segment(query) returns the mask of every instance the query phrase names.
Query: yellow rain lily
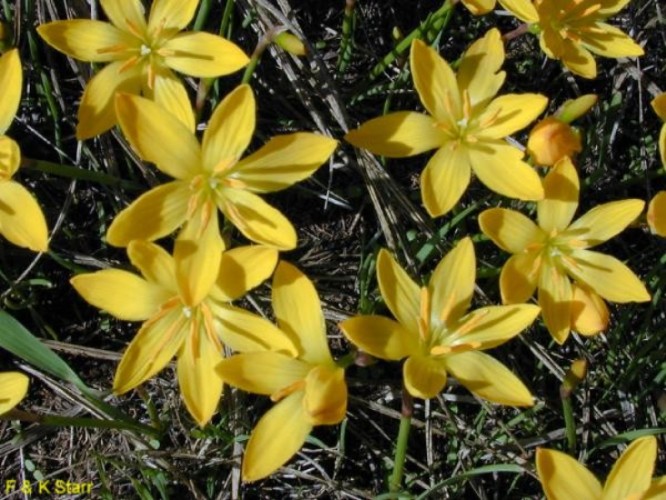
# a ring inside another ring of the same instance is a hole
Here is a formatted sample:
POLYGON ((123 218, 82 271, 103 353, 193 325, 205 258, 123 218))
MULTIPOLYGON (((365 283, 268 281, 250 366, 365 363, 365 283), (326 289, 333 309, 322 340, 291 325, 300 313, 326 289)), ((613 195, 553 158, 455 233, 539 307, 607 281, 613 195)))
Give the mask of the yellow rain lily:
POLYGON ((331 356, 327 343, 325 322, 317 292, 308 278, 292 265, 281 261, 274 275, 272 302, 278 325, 284 339, 296 347, 293 354, 274 352, 248 352, 236 355, 222 361, 217 368, 219 374, 229 384, 250 392, 270 396, 275 406, 260 419, 253 431, 246 448, 242 468, 242 476, 245 481, 254 481, 268 476, 289 460, 301 447, 314 426, 321 425, 333 425, 342 421, 346 413, 347 391, 343 369, 337 366, 331 356))
POLYGON ((244 66, 250 61, 243 51, 233 43, 219 36, 203 32, 182 32, 194 16, 199 0, 154 0, 147 22, 141 0, 100 0, 101 6, 110 22, 82 19, 57 21, 41 25, 37 28, 39 34, 48 44, 71 57, 89 62, 110 63, 91 79, 85 89, 78 112, 77 137, 81 140, 99 135, 115 125, 114 94, 119 91, 143 95, 154 100, 184 121, 191 130, 194 126, 190 102, 185 88, 173 71, 196 77, 208 78, 231 74, 244 66))
POLYGON ((270 276, 277 262, 277 250, 261 246, 241 247, 224 252, 215 283, 206 296, 194 305, 183 300, 183 282, 178 279, 173 258, 159 246, 145 241, 134 241, 127 247, 128 255, 133 265, 140 270, 142 277, 124 270, 108 269, 73 277, 70 283, 87 302, 122 320, 145 321, 123 356, 115 374, 113 390, 117 394, 122 394, 136 387, 162 370, 174 356, 178 356, 177 371, 180 387, 187 409, 199 425, 204 426, 215 412, 222 393, 223 380, 216 375, 215 367, 223 358, 223 343, 237 351, 282 350, 288 353, 293 352, 293 347, 271 323, 256 315, 232 306, 230 302, 238 298, 270 276))
POLYGON ((22 88, 22 69, 18 50, 13 49, 0 56, 0 233, 13 244, 38 252, 48 251, 48 232, 44 214, 34 198, 23 186, 11 179, 20 166, 21 154, 18 144, 10 138, 4 135, 11 124, 19 106, 22 88))
POLYGON ((537 449, 536 461, 538 477, 548 500, 569 500, 574 499, 597 500, 657 500, 666 496, 666 475, 652 480, 657 454, 657 443, 653 435, 637 439, 628 446, 615 463, 604 485, 584 466, 567 454, 554 450, 541 448, 537 449))
POLYGON ((647 221, 652 233, 662 237, 666 237, 666 191, 659 191, 652 199, 649 204, 647 214, 647 221))
POLYGON ((335 140, 317 134, 301 132, 274 137, 257 151, 245 158, 240 159, 251 140, 255 127, 255 100, 249 85, 241 85, 228 95, 215 110, 200 144, 191 131, 170 113, 145 98, 127 94, 118 94, 117 109, 120 126, 128 140, 142 159, 153 163, 162 171, 175 179, 142 195, 116 217, 107 232, 107 241, 113 246, 124 246, 137 239, 152 241, 167 235, 183 225, 177 238, 174 253, 177 273, 183 283, 190 283, 183 289, 184 299, 189 304, 197 303, 206 293, 214 279, 224 245, 218 228, 218 210, 250 240, 284 250, 294 249, 297 243, 297 235, 291 223, 277 210, 256 194, 281 190, 309 176, 331 155, 337 144, 335 140))
POLYGON ((389 360, 399 360, 407 358, 403 366, 403 376, 406 389, 413 396, 426 399, 435 397, 445 387, 448 373, 452 374, 461 384, 479 397, 505 405, 528 406, 533 404, 531 394, 521 381, 502 364, 482 351, 501 345, 528 327, 539 314, 539 307, 532 305, 488 306, 469 312, 475 283, 475 254, 471 239, 465 238, 439 262, 427 286, 419 287, 385 249, 380 252, 377 263, 377 277, 382 297, 397 321, 379 315, 357 316, 341 322, 340 328, 348 339, 362 350, 376 357, 389 360))
POLYGON ((499 70, 504 60, 504 50, 499 31, 492 28, 483 38, 473 43, 462 57, 457 74, 437 52, 418 39, 411 45, 410 64, 415 87, 428 114, 407 111, 394 113, 368 121, 346 135, 345 139, 357 147, 365 148, 376 154, 397 158, 413 156, 434 149, 438 150, 428 162, 421 176, 421 193, 424 204, 429 214, 434 217, 446 214, 459 200, 469 184, 472 170, 487 187, 500 194, 524 200, 535 200, 543 198, 543 190, 537 173, 523 160, 523 152, 507 143, 505 138, 527 126, 546 108, 547 98, 537 94, 509 94, 494 98, 505 80, 506 73, 499 70))
POLYGON ((513 254, 503 267, 500 276, 500 288, 503 303, 522 303, 529 299, 538 287, 538 300, 546 326, 556 341, 561 344, 568 338, 571 328, 584 335, 594 335, 607 327, 608 311, 603 299, 620 303, 649 301, 650 296, 640 279, 626 266, 615 258, 588 249, 604 242, 619 233, 638 217, 644 206, 643 200, 633 199, 612 202, 597 206, 572 223, 579 199, 579 177, 570 159, 566 158, 556 164, 544 179, 545 199, 537 203, 537 224, 519 212, 502 208, 487 209, 478 217, 481 230, 499 247, 513 254))
POLYGON ((29 381, 27 376, 18 372, 4 372, 0 374, 0 416, 13 408, 24 398, 27 393, 29 381))
POLYGON ((572 72, 585 78, 595 78, 597 74, 596 63, 592 54, 613 58, 642 56, 644 53, 643 49, 621 30, 606 23, 607 19, 616 14, 628 4, 629 0, 498 0, 502 5, 515 16, 530 25, 538 32, 541 48, 549 58, 560 60, 572 72))
POLYGON ((656 113, 664 123, 661 128, 658 145, 662 164, 666 168, 666 92, 663 92, 654 98, 651 103, 653 108, 656 113))

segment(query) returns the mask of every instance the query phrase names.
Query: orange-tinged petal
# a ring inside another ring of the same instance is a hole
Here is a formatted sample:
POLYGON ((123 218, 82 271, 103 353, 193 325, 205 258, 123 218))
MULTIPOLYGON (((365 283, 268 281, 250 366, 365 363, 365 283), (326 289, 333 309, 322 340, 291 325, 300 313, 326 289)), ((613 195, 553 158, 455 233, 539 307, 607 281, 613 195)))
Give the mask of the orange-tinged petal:
POLYGON ((447 375, 445 367, 441 360, 432 357, 427 355, 414 354, 405 361, 403 368, 403 375, 405 387, 411 396, 426 399, 433 398, 444 389, 447 379, 447 375))
POLYGON ((524 303, 532 297, 537 286, 541 263, 540 254, 540 249, 512 255, 506 262, 503 267, 500 276, 500 290, 503 304, 515 304, 524 303))
POLYGON ((190 334, 184 343, 183 347, 178 355, 177 368, 177 373, 179 385, 186 407, 198 425, 202 427, 208 423, 217 409, 222 394, 223 380, 216 372, 215 368, 223 358, 222 354, 203 331, 190 334))
POLYGON ((572 238, 577 246, 582 245, 586 248, 592 247, 604 242, 621 232, 641 214, 645 205, 643 200, 636 199, 620 200, 596 206, 571 224, 567 230, 561 234, 561 239, 572 238))
POLYGON ((327 342, 325 322, 319 298, 314 286, 308 278, 294 266, 282 260, 278 265, 274 275, 272 298, 274 312, 279 326, 294 342, 299 347, 300 359, 313 364, 333 364, 327 342))
POLYGON ((160 106, 171 113, 181 121, 189 131, 193 134, 196 126, 194 114, 190 100, 186 90, 182 82, 169 70, 159 71, 155 74, 154 87, 152 93, 152 99, 160 106))
POLYGON ((200 0, 155 0, 152 5, 150 12, 148 24, 148 28, 151 33, 160 29, 172 29, 180 31, 188 25, 194 16, 200 0))
POLYGON ((270 192, 286 188, 312 175, 331 155, 336 148, 338 143, 333 139, 313 133, 300 132, 271 138, 265 145, 256 152, 241 161, 231 169, 230 177, 239 180, 246 185, 248 190, 256 192, 270 192))
POLYGON ((456 75, 445 60, 433 49, 420 40, 416 39, 411 43, 410 63, 414 85, 424 106, 428 112, 436 121, 446 123, 450 128, 454 128, 457 121, 463 117, 462 105, 456 75))
POLYGON ((652 233, 666 238, 666 191, 661 191, 652 198, 649 204, 647 214, 647 221, 652 233))
POLYGON ((482 15, 487 13, 494 9, 495 5, 495 0, 462 0, 463 5, 474 15, 482 15))
POLYGON ((119 94, 116 98, 116 110, 119 123, 127 139, 143 160, 154 163, 161 171, 177 179, 188 180, 202 172, 201 153, 199 143, 187 127, 177 117, 154 102, 141 97, 127 94, 119 94))
POLYGON ((141 41, 129 33, 109 23, 94 20, 80 19, 72 19, 70 20, 56 21, 39 25, 36 30, 43 40, 56 49, 71 57, 88 62, 99 62, 122 61, 129 59, 132 55, 125 50, 117 50, 121 48, 125 49, 138 48, 141 41))
POLYGON ((580 40, 589 51, 601 56, 613 58, 643 56, 644 52, 643 48, 639 45, 630 37, 618 28, 602 22, 595 23, 595 31, 590 31, 582 30, 579 32, 580 40))
MULTIPOLYGON (((499 30, 491 28, 483 37, 473 43, 465 52, 458 68, 457 79, 461 92, 467 91, 471 105, 482 109, 497 93, 504 82, 506 75, 505 71, 499 71, 505 59, 504 47, 499 30)), ((494 0, 485 4, 494 4, 494 0)))
POLYGON ((565 157, 557 163, 549 172, 543 181, 545 194, 545 198, 537 203, 537 216, 539 225, 546 233, 550 233, 554 230, 562 232, 571 222, 578 206, 579 190, 579 179, 576 169, 569 159, 565 157))
POLYGON ((250 86, 245 84, 239 86, 226 96, 216 108, 204 133, 202 143, 202 155, 203 167, 206 171, 211 172, 229 168, 237 162, 250 143, 255 128, 256 112, 256 105, 254 96, 250 86))
POLYGON ((657 443, 654 436, 648 436, 634 440, 615 463, 604 485, 603 494, 604 498, 627 498, 631 495, 640 494, 646 491, 650 486, 657 456, 657 443))
POLYGON ((336 366, 315 366, 307 375, 305 379, 305 394, 303 401, 311 425, 334 425, 341 422, 345 417, 347 406, 347 389, 344 369, 336 366))
POLYGON ((234 248, 223 253, 221 260, 219 273, 216 282, 217 290, 210 292, 217 300, 226 301, 232 301, 238 299, 270 277, 276 267, 278 259, 278 249, 257 245, 234 248))
POLYGON ((527 144, 527 149, 528 153, 538 165, 551 166, 566 156, 571 157, 582 151, 582 145, 580 137, 571 126, 557 118, 552 116, 546 118, 535 125, 530 132, 527 144))
POLYGON ((187 75, 203 78, 211 78, 231 74, 248 65, 249 59, 246 54, 235 44, 219 36, 204 32, 185 32, 177 35, 166 42, 162 47, 165 53, 164 62, 167 66, 174 70, 187 75))
POLYGON ((377 258, 376 271, 380 292, 387 306, 401 325, 408 331, 414 334, 419 333, 420 302, 421 290, 386 249, 381 249, 377 258))
POLYGON ((662 92, 662 93, 658 95, 651 101, 651 105, 656 114, 659 116, 662 121, 666 122, 666 92, 662 92))
POLYGON ((451 141, 439 149, 428 162, 421 176, 420 182, 422 199, 425 207, 431 217, 438 217, 446 214, 455 206, 462 196, 469 184, 471 175, 471 168, 467 148, 451 141))
POLYGON ((463 353, 448 355, 443 358, 447 371, 469 390, 479 397, 495 403, 514 406, 533 406, 533 400, 532 395, 522 382, 504 365, 489 355, 478 351, 468 351, 463 353))
POLYGON ((128 244, 127 251, 130 261, 141 273, 148 282, 156 284, 163 289, 170 292, 175 296, 177 293, 177 288, 175 278, 175 267, 173 259, 164 249, 153 243, 140 240, 134 240, 128 244))
POLYGON ((597 499, 602 498, 602 486, 593 474, 586 468, 573 458, 559 451, 542 448, 538 448, 536 456, 537 473, 543 489, 548 500, 591 499, 597 499))
POLYGON ((550 257, 544 257, 546 262, 542 263, 538 286, 538 303, 542 310, 542 317, 547 328, 557 343, 563 344, 569 336, 571 323, 571 316, 573 292, 570 280, 563 271, 558 268, 552 261, 550 257))
POLYGON ((627 266, 614 257, 589 250, 577 250, 571 255, 571 259, 564 262, 567 267, 567 272, 577 280, 587 285, 602 297, 607 300, 620 303, 633 302, 644 302, 650 300, 650 295, 641 281, 627 266))
POLYGON ((109 244, 122 247, 126 246, 133 240, 154 240, 170 234, 186 220, 189 200, 191 194, 187 183, 182 181, 173 181, 154 188, 139 197, 115 217, 107 232, 106 239, 109 244))
POLYGON ((478 118, 478 123, 484 124, 476 135, 480 138, 499 139, 506 137, 524 128, 537 118, 546 108, 548 100, 545 96, 538 94, 506 94, 492 100, 485 110, 478 118))
POLYGON ((82 274, 72 277, 70 282, 76 290, 87 302, 96 307, 105 310, 117 318, 128 321, 139 321, 148 319, 156 313, 164 303, 174 296, 173 293, 132 273, 115 269, 107 269, 96 272, 82 274))
POLYGON ((9 127, 15 116, 20 102, 22 87, 22 71, 19 53, 17 49, 13 49, 0 56, 0 89, 3 89, 0 93, 0 136, 4 134, 9 127))
POLYGON ((650 487, 643 494, 640 498, 643 500, 658 500, 663 499, 666 494, 666 476, 662 476, 654 479, 651 483, 650 487))
POLYGON ((141 0, 100 0, 102 8, 109 19, 113 24, 122 30, 135 36, 141 36, 146 33, 145 10, 141 0))
POLYGON ((6 136, 0 136, 0 182, 8 180, 14 175, 20 166, 21 154, 18 144, 12 139, 6 136))
POLYGON ((528 164, 522 161, 523 152, 512 146, 502 141, 488 141, 484 141, 467 146, 469 158, 473 171, 482 183, 495 192, 508 197, 531 201, 543 199, 544 194, 541 180, 535 170, 528 164))
POLYGON ((439 128, 433 118, 428 115, 407 111, 390 114, 364 122, 359 128, 350 131, 344 136, 345 140, 357 147, 366 149, 375 154, 399 158, 413 156, 442 146, 447 139, 445 132, 439 128))
POLYGON ((106 66, 89 81, 84 91, 78 111, 76 134, 78 140, 89 139, 105 132, 114 126, 117 122, 116 111, 114 105, 114 98, 117 92, 125 92, 136 95, 141 89, 141 66, 137 65, 123 69, 124 62, 118 61, 106 66))
POLYGON ((419 352, 419 338, 417 333, 408 331, 398 322, 382 316, 369 315, 367 316, 355 316, 339 323, 339 327, 350 342, 362 350, 378 358, 390 360, 398 360, 419 352))
POLYGON ((270 205, 257 195, 243 189, 225 188, 218 191, 217 203, 219 208, 224 214, 244 236, 255 242, 282 250, 293 250, 297 244, 297 237, 295 229, 286 217, 281 212, 270 205))
POLYGON ((536 9, 530 0, 498 0, 501 5, 515 16, 521 20, 528 23, 536 23, 540 19, 536 9))
POLYGON ((26 396, 29 383, 28 377, 21 373, 17 372, 4 372, 0 374, 0 416, 13 408, 26 396))
POLYGON ((22 185, 10 180, 0 182, 0 233, 12 243, 18 246, 28 248, 36 252, 44 252, 48 250, 48 231, 44 215, 35 198, 22 185))
POLYGON ((303 393, 299 391, 285 398, 277 404, 263 416, 254 429, 247 446, 242 466, 242 477, 244 481, 255 481, 270 475, 285 463, 300 449, 313 426, 309 422, 303 402, 303 393))
POLYGON ((537 247, 545 242, 547 236, 531 219, 519 212, 513 210, 501 208, 492 208, 483 211, 478 218, 480 227, 483 233, 487 236, 498 246, 504 250, 513 254, 518 254, 528 250, 531 245, 537 247))
POLYGON ((608 326, 610 314, 605 302, 602 298, 587 286, 574 283, 571 312, 572 314, 572 329, 581 334, 588 336, 595 335, 604 330, 608 326))

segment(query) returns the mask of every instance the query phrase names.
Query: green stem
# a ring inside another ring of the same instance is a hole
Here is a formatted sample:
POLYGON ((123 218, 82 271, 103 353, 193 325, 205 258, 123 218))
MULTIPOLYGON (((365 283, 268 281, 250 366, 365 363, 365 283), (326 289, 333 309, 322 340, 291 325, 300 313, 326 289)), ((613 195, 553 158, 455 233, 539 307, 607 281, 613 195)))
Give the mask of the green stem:
POLYGON ((276 33, 275 30, 268 30, 261 38, 258 42, 243 75, 241 84, 245 84, 249 83, 255 71, 261 57, 263 53, 272 41, 273 37, 276 33))
POLYGON ((413 398, 403 385, 402 396, 402 403, 401 416, 398 436, 396 442, 396 446, 393 471, 389 479, 389 493, 397 493, 401 488, 405 463, 407 452, 408 439, 410 430, 413 411, 413 398))
POLYGON ((209 12, 212 6, 212 0, 202 0, 194 23, 193 28, 194 31, 201 31, 208 17, 209 12))
POLYGON ((337 69, 339 73, 344 73, 349 63, 350 63, 353 50, 353 37, 355 14, 355 8, 356 0, 346 0, 346 2, 342 27, 342 36, 339 57, 337 65, 337 69))
POLYGON ((220 35, 228 37, 231 35, 228 33, 229 25, 230 27, 231 16, 233 12, 233 8, 235 4, 235 0, 227 0, 225 6, 223 13, 222 20, 220 26, 220 35))
POLYGON ((571 396, 571 391, 566 391, 562 388, 560 392, 561 397, 563 414, 565 423, 565 434, 567 441, 567 447, 570 454, 575 454, 576 446, 576 427, 574 417, 572 404, 570 394, 571 396))

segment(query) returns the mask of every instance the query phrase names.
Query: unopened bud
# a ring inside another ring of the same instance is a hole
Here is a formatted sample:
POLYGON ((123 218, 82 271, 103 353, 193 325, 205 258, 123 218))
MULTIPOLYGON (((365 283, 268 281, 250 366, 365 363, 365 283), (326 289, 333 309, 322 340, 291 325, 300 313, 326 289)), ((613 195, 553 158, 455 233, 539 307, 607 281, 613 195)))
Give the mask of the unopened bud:
POLYGON ((307 54, 307 50, 304 44, 298 37, 287 31, 283 31, 274 37, 273 41, 284 50, 289 53, 295 56, 304 56, 307 54))
POLYGON ((574 361, 566 374, 560 389, 561 398, 568 398, 582 381, 584 380, 587 372, 587 361, 581 358, 574 361))

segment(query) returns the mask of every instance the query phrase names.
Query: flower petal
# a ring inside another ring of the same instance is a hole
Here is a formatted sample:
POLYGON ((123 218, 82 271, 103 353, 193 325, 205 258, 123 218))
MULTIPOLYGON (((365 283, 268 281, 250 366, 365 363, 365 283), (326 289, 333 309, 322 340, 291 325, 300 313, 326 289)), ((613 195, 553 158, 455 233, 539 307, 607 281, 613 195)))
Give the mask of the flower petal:
POLYGON ((119 94, 116 98, 116 110, 119 123, 127 139, 143 160, 154 163, 161 171, 176 179, 189 180, 202 172, 201 153, 199 143, 190 131, 177 117, 150 100, 137 96, 126 94, 119 94))
POLYGON ((578 498, 593 499, 602 498, 602 486, 593 474, 585 467, 573 458, 559 451, 541 448, 537 448, 536 461, 538 477, 548 500, 562 500, 578 498))
POLYGON ((563 344, 569 336, 570 330, 573 292, 571 282, 564 272, 559 269, 552 261, 550 257, 546 256, 541 268, 538 287, 538 303, 542 310, 542 317, 547 328, 557 343, 563 344))
MULTIPOLYGON (((652 199, 649 204, 647 214, 647 221, 652 233, 666 238, 666 191, 659 191, 652 199)), ((666 125, 663 129, 666 130, 666 125)))
POLYGON ((23 77, 19 53, 17 49, 13 49, 0 56, 0 89, 3 89, 0 93, 0 137, 6 132, 14 118, 18 109, 21 97, 23 77))
POLYGON ((130 261, 141 273, 148 282, 156 284, 161 288, 172 293, 175 296, 177 292, 175 277, 175 265, 172 257, 161 247, 151 242, 139 240, 132 240, 128 246, 127 251, 130 261))
POLYGON ((495 5, 495 0, 462 0, 463 5, 474 15, 483 15, 489 12, 494 9, 495 5))
POLYGON ((541 31, 540 42, 541 48, 550 57, 560 59, 567 69, 573 73, 585 78, 592 79, 597 77, 597 66, 593 56, 588 50, 578 43, 574 42, 569 39, 562 39, 559 34, 547 29, 541 31))
POLYGON ((596 22, 594 31, 580 30, 578 33, 581 41, 589 51, 601 56, 613 58, 643 56, 644 52, 643 48, 639 45, 629 36, 619 29, 603 22, 596 22))
POLYGON ((331 155, 336 148, 338 143, 333 139, 318 134, 301 132, 292 134, 273 137, 259 150, 241 161, 231 169, 230 177, 237 179, 246 185, 249 190, 256 192, 270 192, 286 188, 312 175, 331 155))
POLYGON ((310 370, 305 379, 305 395, 303 399, 304 406, 308 415, 309 422, 313 425, 334 425, 340 423, 346 415, 347 403, 347 389, 344 369, 336 366, 316 366, 310 370))
POLYGON ((186 182, 180 181, 173 181, 154 188, 139 197, 115 217, 107 232, 106 239, 109 244, 122 247, 126 246, 133 240, 146 240, 151 241, 170 234, 186 220, 188 205, 191 193, 186 182))
POLYGON ((666 124, 661 127, 658 146, 660 154, 662 165, 666 167, 666 124))
POLYGON ((390 114, 364 122, 359 128, 349 131, 344 137, 346 141, 357 147, 366 149, 375 154, 399 158, 413 156, 440 147, 446 141, 447 136, 436 124, 433 118, 428 115, 407 111, 390 114))
POLYGON ((537 118, 546 108, 548 100, 545 96, 538 94, 506 94, 494 99, 477 119, 479 124, 483 124, 476 136, 491 139, 499 139, 507 137, 524 128, 537 118))
POLYGON ((664 498, 664 495, 666 495, 666 475, 653 479, 649 488, 643 494, 640 498, 643 500, 658 500, 664 498))
POLYGON ((212 172, 228 168, 239 160, 251 141, 255 126, 256 105, 253 93, 249 85, 240 85, 225 97, 215 110, 204 133, 202 143, 203 168, 208 172, 212 172))
POLYGON ((21 373, 17 372, 4 372, 0 374, 0 416, 13 408, 26 396, 29 383, 28 377, 21 373))
POLYGON ((69 281, 75 289, 87 302, 96 307, 105 310, 117 318, 128 321, 141 321, 149 318, 156 313, 165 302, 174 296, 172 292, 131 273, 115 269, 106 269, 92 273, 78 274, 69 281))
POLYGON ((114 25, 125 32, 134 34, 138 38, 146 33, 145 10, 141 0, 100 0, 102 8, 109 19, 114 25))
POLYGON ((501 5, 517 18, 527 23, 538 23, 539 17, 536 9, 530 0, 498 0, 501 5))
POLYGON ((170 70, 156 72, 155 77, 152 99, 161 107, 168 111, 180 120, 191 133, 194 134, 196 126, 194 113, 187 92, 181 81, 173 75, 170 70))
POLYGON ((443 358, 447 371, 457 379, 460 383, 477 396, 498 404, 517 406, 533 406, 533 397, 525 386, 506 366, 487 354, 477 351, 468 351, 463 353, 448 355, 443 358))
POLYGON ((527 152, 537 165, 552 166, 566 156, 571 157, 582 151, 582 146, 580 135, 567 123, 553 116, 550 116, 538 122, 531 130, 527 144, 527 152))
POLYGON ((666 122, 666 92, 663 92, 658 95, 651 101, 651 105, 653 109, 662 121, 666 122))
POLYGON ((468 152, 473 171, 482 183, 495 192, 505 196, 522 200, 540 200, 544 196, 541 180, 535 170, 528 164, 522 161, 523 152, 512 146, 501 141, 484 141, 468 145, 468 152))
POLYGON ((645 205, 643 200, 636 199, 620 200, 596 206, 571 224, 567 230, 561 234, 561 238, 572 238, 576 245, 581 245, 585 248, 592 247, 604 242, 621 232, 641 214, 645 205))
POLYGON ((524 303, 532 297, 537 286, 541 263, 540 250, 536 250, 528 252, 512 255, 503 266, 500 276, 500 290, 503 304, 517 304, 524 303))
POLYGON ((148 30, 153 33, 157 30, 164 29, 183 30, 190 22, 193 18, 200 0, 157 0, 153 2, 150 12, 148 24, 148 30))
POLYGON ((16 172, 20 166, 21 156, 21 152, 17 143, 12 139, 6 136, 0 136, 0 182, 9 180, 16 172))
POLYGON ((319 298, 314 286, 310 280, 294 266, 282 260, 278 265, 274 275, 272 298, 274 312, 279 326, 294 342, 299 348, 300 358, 310 363, 327 365, 333 363, 327 342, 325 322, 319 298))
POLYGON ((204 32, 185 32, 174 36, 163 45, 163 51, 168 54, 164 58, 164 63, 173 70, 191 76, 203 78, 211 78, 231 74, 248 65, 249 59, 246 54, 235 44, 219 36, 204 32))
POLYGON ((570 159, 565 157, 557 163, 549 172, 543 181, 545 194, 545 198, 537 203, 537 216, 539 225, 546 233, 550 233, 554 230, 562 232, 571 222, 578 206, 579 190, 579 178, 576 170, 570 159))
POLYGON ((411 396, 426 399, 433 398, 443 390, 446 384, 447 378, 446 369, 441 361, 430 356, 426 356, 415 354, 405 360, 403 368, 403 375, 405 387, 411 396))
POLYGON ((455 143, 451 142, 438 150, 428 162, 421 176, 421 194, 425 207, 431 217, 438 217, 446 214, 456 205, 469 185, 471 174, 471 167, 467 149, 455 143))
POLYGON ((244 481, 255 481, 270 475, 290 459, 301 447, 312 428, 303 404, 303 393, 299 391, 285 398, 277 404, 262 417, 254 429, 247 446, 242 466, 242 477, 244 481))
POLYGON ((415 335, 419 333, 419 327, 421 291, 417 285, 408 275, 387 250, 381 249, 377 258, 376 273, 380 291, 387 306, 401 325, 408 331, 415 335))
POLYGON ((492 208, 483 211, 478 218, 480 227, 483 233, 487 236, 498 246, 504 250, 513 254, 519 254, 528 250, 530 246, 537 247, 546 241, 547 235, 530 219, 519 212, 513 210, 501 208, 492 208))
POLYGON ((573 288, 572 305, 571 310, 572 316, 571 323, 572 329, 582 335, 588 336, 595 335, 607 328, 609 321, 610 314, 605 302, 602 298, 588 287, 584 285, 574 283, 573 288))
POLYGON ((505 59, 504 45, 499 30, 492 28, 484 36, 473 43, 465 52, 460 63, 457 74, 457 80, 461 92, 467 92, 472 107, 476 109, 482 109, 497 93, 504 82, 506 75, 505 71, 499 71, 505 59))
POLYGON ((343 321, 338 326, 350 342, 360 349, 378 358, 390 360, 398 360, 419 352, 419 338, 415 333, 407 330, 399 323, 386 317, 374 315, 366 316, 356 316, 343 321))
POLYGON ((270 277, 276 267, 278 259, 278 249, 257 245, 234 248, 223 253, 216 283, 217 289, 210 293, 217 300, 228 302, 238 299, 270 277))
POLYGON ((279 211, 267 203, 260 197, 248 191, 231 188, 225 188, 218 191, 217 205, 224 214, 244 236, 255 242, 282 250, 293 250, 297 244, 297 236, 294 228, 287 218, 279 211))
POLYGON ((9 180, 0 182, 0 233, 8 240, 17 246, 24 247, 36 252, 46 252, 48 248, 48 231, 45 219, 42 211, 34 197, 21 185, 16 182, 9 180))

